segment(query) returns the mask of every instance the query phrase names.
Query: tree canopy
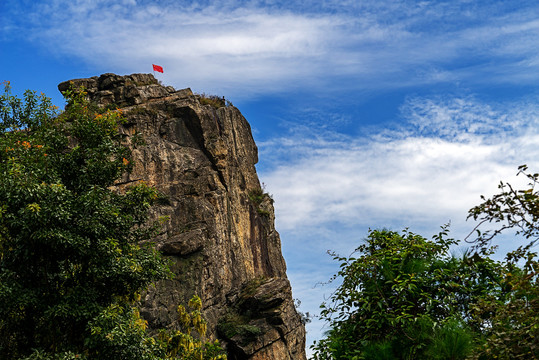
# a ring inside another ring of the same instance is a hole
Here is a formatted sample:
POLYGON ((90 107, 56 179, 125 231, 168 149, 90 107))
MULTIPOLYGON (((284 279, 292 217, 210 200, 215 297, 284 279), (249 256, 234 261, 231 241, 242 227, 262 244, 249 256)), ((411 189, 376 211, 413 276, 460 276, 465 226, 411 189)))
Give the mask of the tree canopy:
POLYGON ((484 232, 478 231, 472 247, 459 256, 451 254, 451 247, 463 242, 449 238, 447 226, 430 240, 406 230, 401 233, 387 230, 373 230, 350 257, 342 257, 332 253, 334 259, 340 263, 340 271, 331 279, 343 281, 327 303, 322 304, 321 318, 329 322, 330 328, 326 337, 313 345, 314 359, 519 359, 537 359, 539 355, 539 261, 532 247, 539 233, 538 214, 539 195, 534 188, 539 175, 526 173, 527 167, 520 167, 520 171, 531 180, 529 189, 515 190, 508 184, 500 183, 501 193, 469 210, 470 217, 483 223, 499 224, 499 228, 484 232), (493 237, 510 228, 515 228, 531 242, 506 255, 505 261, 495 261, 490 257, 496 249, 489 244, 493 237))
POLYGON ((64 94, 67 101, 66 111, 60 113, 43 94, 27 91, 22 100, 11 95, 8 82, 0 99, 0 234, 0 359, 68 359, 75 358, 108 359, 222 358, 222 352, 216 344, 203 342, 204 338, 191 337, 191 331, 204 335, 205 327, 196 300, 192 312, 180 311, 180 315, 186 322, 186 333, 162 331, 158 337, 151 337, 146 331, 146 322, 140 318, 134 305, 143 290, 153 282, 170 276, 167 266, 149 241, 155 233, 156 224, 148 224, 148 210, 158 197, 156 190, 140 182, 122 192, 114 188, 115 183, 131 166, 131 152, 118 130, 123 119, 121 110, 102 110, 88 103, 84 89, 71 89, 64 94))

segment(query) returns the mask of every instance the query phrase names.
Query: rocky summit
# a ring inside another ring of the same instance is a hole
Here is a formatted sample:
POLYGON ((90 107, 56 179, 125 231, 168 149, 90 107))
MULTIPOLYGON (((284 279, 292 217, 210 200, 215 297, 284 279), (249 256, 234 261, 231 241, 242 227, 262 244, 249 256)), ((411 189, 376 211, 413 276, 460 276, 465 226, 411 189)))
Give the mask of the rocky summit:
POLYGON ((100 76, 63 82, 58 87, 60 91, 84 86, 90 100, 102 108, 121 109, 126 119, 121 131, 133 152, 133 170, 116 184, 119 191, 133 183, 144 181, 163 193, 162 201, 152 209, 152 219, 165 219, 161 232, 154 240, 158 248, 170 261, 175 277, 152 286, 142 298, 141 313, 152 328, 175 328, 177 305, 186 303, 195 293, 201 297, 209 335, 220 339, 231 360, 238 359, 305 359, 305 328, 295 308, 282 254, 279 234, 275 231, 273 201, 262 189, 255 168, 258 159, 257 148, 252 137, 250 126, 238 109, 217 97, 208 98, 193 94, 190 89, 176 90, 169 86, 163 86, 150 74, 136 74, 125 76, 106 74, 100 76))

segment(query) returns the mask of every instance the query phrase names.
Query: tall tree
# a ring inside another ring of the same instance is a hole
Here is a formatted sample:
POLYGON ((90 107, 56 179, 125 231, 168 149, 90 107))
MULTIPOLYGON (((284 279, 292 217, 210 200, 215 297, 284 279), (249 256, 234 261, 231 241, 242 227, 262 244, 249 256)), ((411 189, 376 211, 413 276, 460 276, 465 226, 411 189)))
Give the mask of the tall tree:
POLYGON ((101 111, 87 103, 83 89, 66 91, 67 110, 59 115, 46 97, 27 91, 23 101, 10 94, 9 84, 5 84, 5 91, 0 100, 0 359, 14 359, 49 354, 54 357, 87 356, 94 358, 114 358, 139 359, 150 358, 152 344, 143 333, 144 324, 132 306, 139 293, 152 282, 166 276, 167 268, 157 252, 150 246, 140 243, 151 238, 155 227, 147 224, 147 211, 157 196, 156 191, 141 182, 122 193, 111 189, 115 182, 130 166, 130 152, 117 131, 123 117, 120 110, 101 111), (95 325, 106 317, 112 330, 123 323, 124 342, 115 340, 113 330, 104 333, 109 347, 97 336, 104 326, 95 325), (111 354, 124 354, 120 357, 110 357, 111 354))

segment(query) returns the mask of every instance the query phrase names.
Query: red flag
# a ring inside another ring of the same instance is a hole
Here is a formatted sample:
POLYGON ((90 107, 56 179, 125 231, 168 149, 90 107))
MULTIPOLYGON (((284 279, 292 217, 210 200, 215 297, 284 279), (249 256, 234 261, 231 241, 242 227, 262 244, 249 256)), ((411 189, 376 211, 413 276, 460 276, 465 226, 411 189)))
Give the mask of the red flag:
POLYGON ((152 63, 153 67, 153 70, 159 72, 163 73, 163 68, 160 66, 153 64, 152 63))

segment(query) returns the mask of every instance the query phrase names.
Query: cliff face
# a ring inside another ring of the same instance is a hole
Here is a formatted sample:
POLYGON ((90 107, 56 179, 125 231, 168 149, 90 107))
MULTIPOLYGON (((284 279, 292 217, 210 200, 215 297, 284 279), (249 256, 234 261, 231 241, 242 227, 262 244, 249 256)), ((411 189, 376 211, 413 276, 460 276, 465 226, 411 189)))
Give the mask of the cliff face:
POLYGON ((146 292, 141 312, 153 328, 175 326, 177 305, 186 302, 196 292, 202 299, 209 333, 220 338, 229 351, 229 359, 305 359, 305 329, 295 309, 280 245, 280 238, 274 227, 274 213, 271 198, 263 193, 256 173, 257 149, 252 137, 249 125, 236 107, 202 105, 200 96, 193 94, 190 89, 177 90, 159 85, 151 74, 135 74, 128 76, 105 74, 98 77, 74 80, 59 84, 60 91, 66 90, 71 82, 75 87, 84 86, 90 99, 102 107, 122 108, 127 121, 121 130, 133 149, 134 170, 118 184, 120 188, 141 180, 155 187, 166 197, 166 201, 152 210, 152 218, 168 217, 162 232, 155 240, 160 251, 171 260, 175 279, 160 282, 146 292), (141 138, 145 145, 136 145, 141 138))

